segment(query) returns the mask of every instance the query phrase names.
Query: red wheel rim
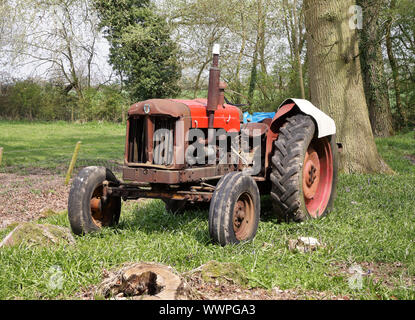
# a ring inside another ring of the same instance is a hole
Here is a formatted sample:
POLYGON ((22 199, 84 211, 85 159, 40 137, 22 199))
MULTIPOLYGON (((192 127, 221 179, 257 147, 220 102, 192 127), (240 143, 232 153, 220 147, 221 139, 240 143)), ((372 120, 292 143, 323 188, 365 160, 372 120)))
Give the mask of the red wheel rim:
POLYGON ((306 208, 310 216, 314 218, 321 217, 326 210, 332 193, 333 175, 333 156, 330 143, 326 137, 312 142, 307 150, 304 163, 303 174, 303 191, 306 208))
POLYGON ((107 197, 104 190, 104 186, 100 183, 95 189, 91 198, 90 203, 91 217, 94 224, 99 228, 106 227, 110 226, 113 220, 113 216, 116 205, 115 198, 111 197, 107 197))
POLYGON ((238 241, 243 241, 249 238, 253 231, 254 227, 255 208, 253 202, 252 197, 247 193, 243 193, 238 199, 235 205, 233 215, 233 227, 236 237, 238 241))

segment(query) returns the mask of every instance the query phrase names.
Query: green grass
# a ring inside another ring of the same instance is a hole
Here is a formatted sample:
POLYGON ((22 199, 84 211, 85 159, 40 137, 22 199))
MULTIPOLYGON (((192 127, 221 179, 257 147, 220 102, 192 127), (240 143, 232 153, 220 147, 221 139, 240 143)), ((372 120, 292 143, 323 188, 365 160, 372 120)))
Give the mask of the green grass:
MULTIPOLYGON (((210 242, 208 229, 207 211, 186 212, 183 216, 174 216, 166 213, 162 202, 128 203, 123 207, 121 222, 118 228, 105 230, 99 234, 78 238, 75 247, 34 248, 23 247, 0 250, 0 299, 56 299, 73 298, 83 288, 98 284, 101 280, 102 270, 117 267, 126 262, 153 261, 173 266, 180 272, 191 270, 211 260, 226 262, 237 262, 249 272, 250 285, 256 287, 324 291, 359 299, 415 299, 415 289, 404 279, 415 278, 415 166, 403 157, 415 151, 415 141, 412 133, 378 141, 379 149, 386 160, 397 173, 393 176, 375 175, 340 175, 335 211, 325 219, 297 224, 277 224, 269 214, 263 215, 255 241, 236 246, 220 247, 210 242), (403 267, 394 269, 378 283, 366 277, 362 291, 350 289, 348 282, 350 276, 338 267, 343 264, 346 269, 355 263, 361 264, 367 262, 393 264, 399 262, 403 267), (310 254, 293 253, 288 250, 286 242, 299 236, 315 237, 326 244, 326 248, 310 254), (50 290, 48 286, 51 267, 61 267, 64 280, 62 289, 50 290)), ((51 133, 54 141, 60 139, 62 147, 70 146, 83 137, 95 140, 97 149, 90 149, 88 157, 99 156, 107 160, 111 159, 110 155, 122 156, 122 146, 117 152, 107 145, 114 140, 123 145, 123 128, 115 125, 89 125, 43 124, 37 125, 0 123, 0 128, 21 126, 30 128, 35 132, 37 126, 51 133), (59 134, 48 127, 62 129, 59 134)), ((44 219, 41 223, 48 223, 68 227, 67 215, 63 214, 44 219)), ((12 146, 35 146, 32 137, 24 134, 16 137, 12 146)), ((9 230, 1 230, 0 238, 6 235, 9 230)), ((269 199, 264 199, 264 205, 269 207, 269 199)), ((1 138, 5 134, 0 130, 1 138)), ((43 133, 36 133, 39 138, 43 133)), ((43 147, 41 142, 36 147, 43 147)))
POLYGON ((110 167, 122 162, 125 144, 125 125, 103 123, 71 124, 64 122, 46 123, 14 122, 0 121, 0 147, 4 147, 3 162, 0 168, 0 172, 8 172, 27 173, 45 170, 60 174, 66 171, 70 162, 77 142, 81 140, 82 144, 77 163, 77 168, 89 165, 105 165, 110 167))

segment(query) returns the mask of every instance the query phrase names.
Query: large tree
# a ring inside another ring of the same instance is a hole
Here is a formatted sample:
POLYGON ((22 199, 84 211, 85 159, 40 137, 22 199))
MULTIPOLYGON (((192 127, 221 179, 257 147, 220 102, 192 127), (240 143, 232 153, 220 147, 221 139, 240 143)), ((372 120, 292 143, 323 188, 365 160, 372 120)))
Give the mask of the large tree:
POLYGON ((378 137, 387 137, 394 134, 394 132, 390 107, 389 95, 387 83, 385 78, 383 57, 381 44, 384 36, 384 29, 381 25, 381 13, 383 8, 387 2, 386 0, 358 0, 357 2, 363 9, 363 27, 360 33, 360 57, 363 75, 364 86, 372 128, 374 135, 378 137))
POLYGON ((356 2, 352 0, 304 0, 304 9, 308 37, 307 42, 309 54, 309 68, 311 99, 313 103, 334 118, 337 125, 337 140, 343 143, 344 148, 341 155, 340 168, 347 173, 370 173, 389 172, 390 169, 379 156, 371 128, 368 109, 364 92, 359 55, 358 34, 352 23, 353 13, 350 9, 356 2))
POLYGON ((179 50, 177 45, 171 38, 171 31, 164 17, 157 14, 148 0, 96 0, 95 3, 100 13, 101 22, 110 45, 110 62, 127 88, 133 100, 141 100, 152 98, 163 98, 177 95, 180 90, 178 82, 181 76, 181 69, 178 57, 179 50))

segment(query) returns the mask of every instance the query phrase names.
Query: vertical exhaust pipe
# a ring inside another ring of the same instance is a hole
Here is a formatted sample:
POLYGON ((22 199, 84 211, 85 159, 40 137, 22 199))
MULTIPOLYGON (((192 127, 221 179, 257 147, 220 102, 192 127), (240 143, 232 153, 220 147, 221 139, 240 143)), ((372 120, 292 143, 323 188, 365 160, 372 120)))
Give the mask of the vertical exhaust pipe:
POLYGON ((219 66, 220 44, 215 44, 213 48, 213 63, 210 69, 209 82, 208 95, 207 106, 207 110, 209 121, 209 129, 214 129, 214 116, 215 112, 218 108, 220 97, 220 76, 221 72, 219 66))

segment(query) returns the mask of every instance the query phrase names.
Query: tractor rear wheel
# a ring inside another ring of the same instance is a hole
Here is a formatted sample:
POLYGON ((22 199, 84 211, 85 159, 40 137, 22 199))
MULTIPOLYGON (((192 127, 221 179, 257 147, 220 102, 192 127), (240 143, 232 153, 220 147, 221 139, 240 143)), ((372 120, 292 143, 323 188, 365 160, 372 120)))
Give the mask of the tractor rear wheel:
POLYGON ((252 177, 239 172, 234 172, 223 177, 218 184, 211 201, 209 213, 209 229, 212 240, 223 246, 231 244, 237 244, 241 242, 253 240, 257 232, 260 215, 260 196, 258 186, 252 177))
POLYGON ((315 219, 325 216, 332 209, 336 193, 338 163, 337 146, 334 136, 319 139, 315 137, 316 127, 311 117, 302 114, 298 114, 289 118, 280 130, 279 136, 274 145, 274 154, 272 158, 272 171, 271 175, 272 187, 271 196, 273 200, 274 211, 280 221, 291 222, 289 221, 302 222, 310 218, 315 219))
POLYGON ((73 182, 69 197, 68 206, 68 215, 72 231, 77 235, 82 235, 98 231, 105 227, 111 227, 118 224, 121 210, 121 198, 107 195, 105 195, 104 186, 105 181, 111 182, 117 184, 118 180, 111 171, 103 167, 87 167, 80 172, 73 182))

